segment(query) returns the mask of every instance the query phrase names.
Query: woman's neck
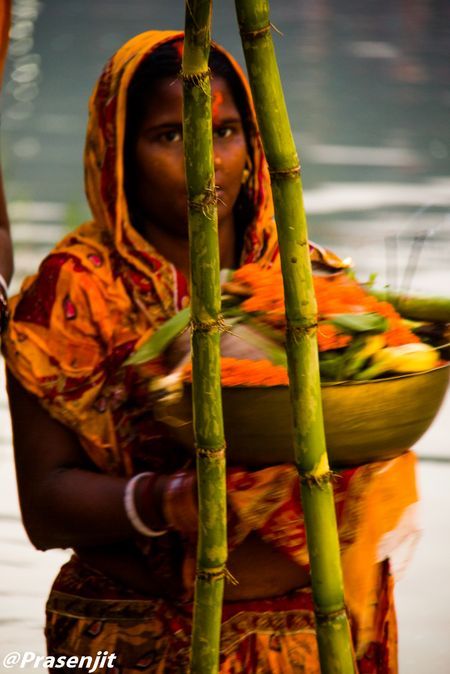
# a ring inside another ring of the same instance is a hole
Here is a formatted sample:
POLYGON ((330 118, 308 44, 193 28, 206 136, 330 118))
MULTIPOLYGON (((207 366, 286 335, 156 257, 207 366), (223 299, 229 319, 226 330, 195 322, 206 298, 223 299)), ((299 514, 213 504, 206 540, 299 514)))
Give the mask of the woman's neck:
MULTIPOLYGON (((142 234, 147 241, 164 257, 188 278, 190 274, 189 265, 189 242, 188 238, 178 237, 172 233, 146 223, 142 229, 142 234)), ((236 262, 235 257, 235 250, 236 240, 234 218, 232 217, 226 221, 222 221, 219 228, 219 242, 220 264, 220 268, 233 268, 236 262)))

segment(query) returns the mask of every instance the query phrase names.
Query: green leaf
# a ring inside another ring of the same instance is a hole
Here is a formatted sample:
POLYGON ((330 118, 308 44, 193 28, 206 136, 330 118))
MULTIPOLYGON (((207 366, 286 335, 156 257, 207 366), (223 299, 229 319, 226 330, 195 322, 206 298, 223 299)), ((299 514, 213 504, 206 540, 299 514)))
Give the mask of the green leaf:
POLYGON ((285 348, 286 337, 285 336, 285 330, 273 328, 265 323, 264 322, 253 319, 250 315, 246 314, 248 324, 256 328, 261 335, 274 342, 281 345, 285 348))
POLYGON ((362 370, 368 360, 368 356, 361 358, 360 353, 365 350, 367 335, 361 333, 354 337, 349 345, 345 350, 343 356, 343 365, 341 375, 342 380, 352 379, 358 371, 362 370))
POLYGON ((373 313, 349 314, 337 314, 327 317, 327 320, 342 331, 351 334, 356 333, 369 332, 380 333, 386 331, 388 324, 387 319, 379 314, 371 312, 373 313))
POLYGON ((249 315, 242 311, 241 305, 230 305, 232 304, 225 305, 222 303, 223 314, 224 318, 233 318, 239 316, 242 321, 247 320, 249 315))
POLYGON ((342 373, 345 362, 345 358, 344 354, 334 351, 330 351, 328 352, 320 353, 319 360, 320 376, 322 381, 338 381, 342 379, 342 373))
POLYGON ((259 326, 248 326, 245 324, 241 324, 236 327, 232 334, 263 352, 269 361, 275 365, 280 365, 287 368, 287 356, 284 346, 280 345, 264 335, 259 329, 259 326))
POLYGON ((125 365, 136 365, 144 363, 153 359, 159 356, 175 338, 185 330, 189 324, 190 318, 190 307, 186 307, 171 318, 166 322, 142 345, 125 361, 125 365))

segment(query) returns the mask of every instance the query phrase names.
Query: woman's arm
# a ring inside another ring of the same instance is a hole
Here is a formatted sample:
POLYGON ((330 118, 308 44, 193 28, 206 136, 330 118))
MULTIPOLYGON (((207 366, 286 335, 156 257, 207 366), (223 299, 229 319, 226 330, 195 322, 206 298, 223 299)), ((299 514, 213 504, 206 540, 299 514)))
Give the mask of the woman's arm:
MULTIPOLYGON (((136 532, 127 517, 124 506, 124 495, 127 479, 100 474, 86 456, 75 434, 50 416, 41 406, 36 398, 27 392, 8 371, 7 378, 13 429, 16 468, 20 501, 24 525, 32 544, 40 550, 72 547, 81 559, 116 582, 139 593, 158 596, 176 594, 180 588, 175 583, 173 587, 162 587, 160 580, 150 574, 146 560, 134 543, 136 532)), ((145 494, 146 481, 144 477, 136 484, 135 501, 139 515, 146 525, 155 530, 164 529, 166 525, 161 519, 160 508, 152 507, 163 494, 170 477, 160 475, 152 503, 145 494)))
MULTIPOLYGON (((39 549, 94 546, 105 545, 132 538, 136 533, 126 514, 124 506, 124 492, 127 479, 101 474, 89 460, 82 448, 76 435, 48 414, 41 406, 36 397, 27 392, 12 375, 8 372, 8 388, 12 421, 19 496, 24 524, 31 542, 39 549)), ((137 484, 135 499, 138 512, 149 527, 156 530, 165 528, 158 512, 149 508, 148 500, 144 500, 146 480, 142 479, 137 484)))

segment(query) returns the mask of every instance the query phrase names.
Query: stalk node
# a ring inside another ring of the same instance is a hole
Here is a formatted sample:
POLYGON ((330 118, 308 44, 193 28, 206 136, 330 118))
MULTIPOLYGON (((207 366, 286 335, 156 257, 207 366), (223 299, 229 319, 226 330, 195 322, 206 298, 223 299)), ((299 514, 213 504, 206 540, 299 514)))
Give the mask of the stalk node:
POLYGON ((209 333, 209 334, 217 332, 222 333, 231 332, 230 326, 226 324, 224 319, 222 315, 219 315, 217 319, 203 322, 192 319, 190 323, 192 334, 196 332, 205 333, 209 333))
POLYGON ((299 164, 291 168, 285 169, 281 169, 269 168, 269 173, 272 178, 279 178, 294 179, 298 177, 301 173, 301 168, 299 164))
POLYGON ((347 617, 347 611, 345 607, 339 609, 335 611, 325 613, 320 611, 316 607, 315 614, 316 622, 322 625, 329 624, 333 622, 340 617, 347 617))
POLYGON ((211 448, 206 448, 196 447, 196 456, 201 459, 207 459, 220 460, 225 458, 226 443, 223 446, 217 449, 211 448))
POLYGON ((209 219, 214 215, 214 210, 217 204, 218 200, 215 189, 211 187, 207 187, 202 195, 195 200, 190 198, 188 201, 188 205, 190 209, 201 212, 203 215, 209 219))
POLYGON ((286 337, 288 341, 291 337, 294 342, 298 342, 300 339, 317 330, 318 325, 317 320, 313 322, 304 324, 305 325, 293 325, 288 322, 286 328, 286 337))
POLYGON ((211 583, 224 579, 225 579, 234 584, 238 584, 238 582, 232 575, 225 566, 209 570, 199 569, 196 570, 196 579, 201 580, 211 583))
POLYGON ((181 70, 178 76, 186 86, 191 88, 198 87, 210 98, 210 93, 206 87, 207 83, 210 79, 211 75, 211 71, 208 67, 208 69, 203 71, 192 73, 188 73, 181 70))
POLYGON ((314 486, 321 488, 332 481, 336 475, 332 471, 328 471, 319 476, 315 475, 310 472, 303 472, 302 469, 297 466, 300 483, 310 488, 314 486))
POLYGON ((272 25, 270 22, 268 24, 259 29, 251 31, 246 30, 240 26, 239 26, 241 38, 244 40, 254 41, 260 38, 265 36, 267 33, 271 31, 272 25))

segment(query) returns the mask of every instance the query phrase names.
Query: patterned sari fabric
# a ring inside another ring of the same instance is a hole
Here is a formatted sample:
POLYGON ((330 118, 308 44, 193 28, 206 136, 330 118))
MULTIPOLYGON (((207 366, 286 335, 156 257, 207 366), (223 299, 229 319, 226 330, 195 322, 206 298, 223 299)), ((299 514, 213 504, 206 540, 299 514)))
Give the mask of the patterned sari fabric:
MULTIPOLYGON (((12 319, 3 345, 8 367, 25 388, 37 397, 47 412, 76 433, 83 448, 98 470, 108 474, 129 477, 144 470, 170 473, 190 463, 192 459, 171 441, 153 415, 149 379, 168 372, 163 358, 139 367, 123 366, 128 355, 160 325, 189 302, 187 280, 132 227, 124 191, 123 156, 127 89, 139 64, 160 44, 181 37, 179 32, 147 32, 126 43, 106 65, 91 98, 85 157, 86 190, 94 218, 64 238, 42 263, 38 273, 25 281, 20 295, 11 301, 12 319)), ((186 672, 191 621, 193 544, 173 532, 163 537, 136 542, 158 587, 173 589, 174 599, 140 597, 82 563, 76 556, 62 569, 49 595, 46 632, 50 654, 96 655, 99 649, 118 654, 117 672, 186 672)), ((391 579, 387 560, 396 546, 398 526, 405 538, 412 528, 405 525, 405 514, 415 502, 414 457, 409 453, 389 462, 343 471, 335 486, 346 590, 360 672, 396 672, 396 641, 391 579)), ((224 604, 221 662, 221 673, 319 672, 310 589, 306 588, 277 599, 224 604)), ((230 548, 235 547, 253 530, 268 543, 307 569, 308 561, 296 473, 290 464, 250 473, 242 469, 229 470, 230 548)), ((253 151, 252 194, 257 215, 246 231, 241 263, 274 264, 278 253, 268 172, 257 134, 250 139, 253 151)), ((347 265, 329 251, 310 244, 312 262, 339 270, 347 265)), ((238 65, 227 55, 243 82, 251 104, 247 83, 238 65)))
MULTIPOLYGON (((415 456, 409 452, 393 460, 341 471, 335 482, 335 498, 342 557, 346 602, 349 611, 359 674, 397 674, 397 634, 393 595, 393 579, 389 559, 401 550, 403 558, 415 540, 414 527, 406 523, 417 500, 414 484, 415 456)), ((54 585, 48 602, 46 634, 50 651, 53 655, 94 654, 103 649, 119 655, 117 672, 125 674, 140 671, 150 674, 169 673, 183 674, 188 671, 190 634, 192 621, 192 602, 145 598, 118 586, 74 557, 62 569, 54 585)), ((276 599, 224 603, 221 641, 221 674, 320 674, 311 590, 308 586, 276 599)), ((231 526, 230 548, 251 530, 255 531, 267 542, 307 569, 308 564, 303 517, 299 503, 298 480, 294 468, 279 466, 250 474, 242 469, 231 469, 228 484, 230 510, 238 516, 239 526, 231 526)))

